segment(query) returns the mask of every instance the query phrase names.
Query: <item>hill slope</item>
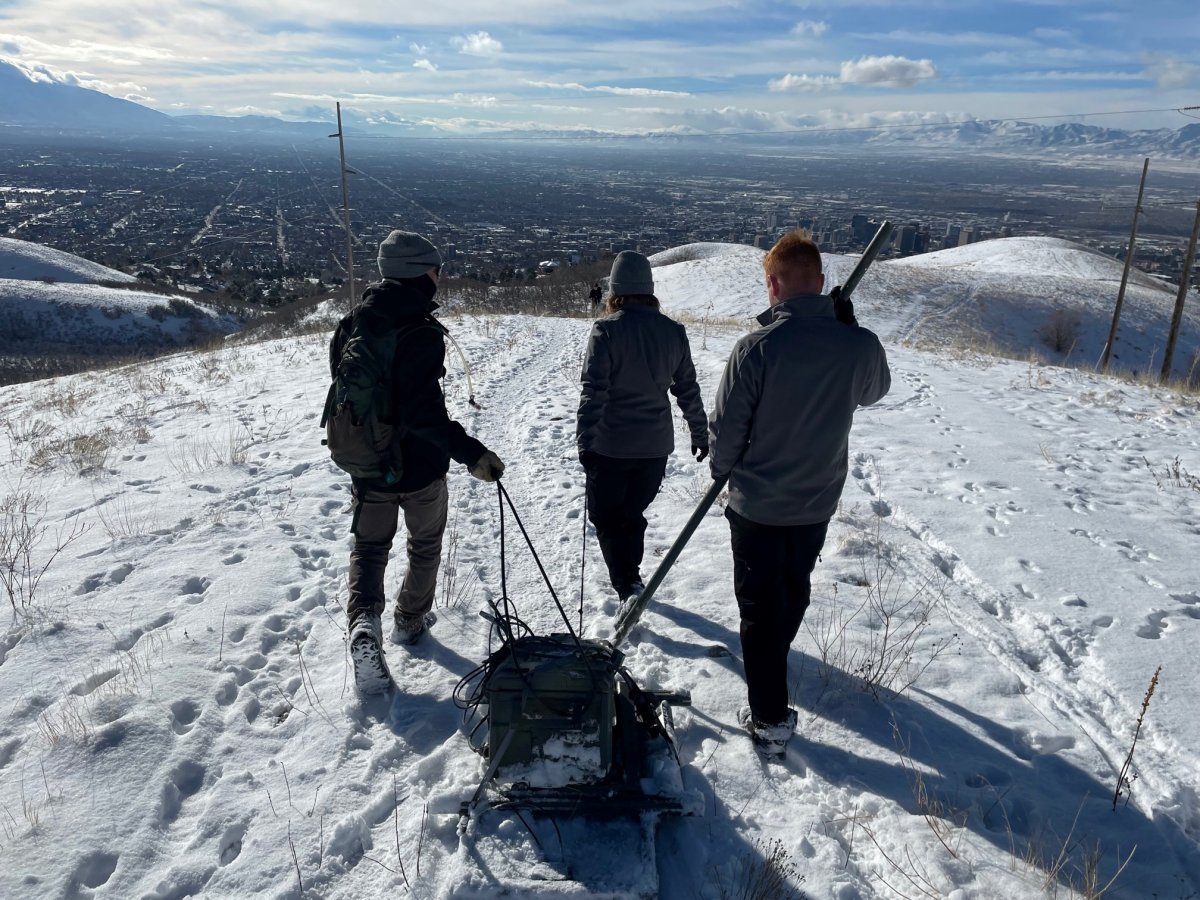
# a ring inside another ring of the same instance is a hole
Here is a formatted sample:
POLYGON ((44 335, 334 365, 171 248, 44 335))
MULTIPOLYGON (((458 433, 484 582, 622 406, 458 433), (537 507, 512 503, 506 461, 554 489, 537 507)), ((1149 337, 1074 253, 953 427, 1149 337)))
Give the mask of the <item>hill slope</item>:
MULTIPOLYGON (((744 694, 726 523, 712 510, 627 647, 629 669, 644 686, 690 689, 695 704, 675 719, 684 783, 703 798, 703 816, 661 823, 656 860, 663 900, 737 894, 778 846, 810 897, 884 898, 914 878, 940 897, 1037 897, 1081 874, 1093 845, 1103 883, 1138 848, 1107 898, 1182 897, 1200 891, 1200 734, 1192 693, 1198 671, 1200 494, 1186 479, 1200 468, 1200 408, 1191 401, 1078 373, 888 345, 895 386, 880 405, 860 412, 851 439, 851 476, 814 579, 814 604, 791 659, 800 728, 785 763, 764 768, 735 722, 744 694), (874 585, 895 626, 916 629, 907 655, 894 656, 895 688, 919 675, 914 691, 865 693, 855 675, 883 632, 865 611, 874 585), (1113 810, 1110 800, 1151 673, 1164 669, 1141 733, 1132 801, 1113 810)), ((387 651, 400 691, 391 699, 361 705, 347 688, 344 602, 349 523, 347 479, 330 465, 316 426, 328 379, 324 334, 159 360, 117 371, 0 389, 0 479, 47 530, 33 557, 52 562, 35 591, 14 595, 16 618, 0 639, 0 810, 5 811, 0 896, 302 896, 377 896, 504 897, 507 886, 460 842, 457 816, 438 815, 438 801, 470 798, 482 774, 451 698, 455 684, 485 657, 491 643, 478 609, 501 590, 496 489, 452 467, 450 521, 437 600, 440 619, 425 643, 387 651)), ((583 478, 572 445, 578 366, 588 322, 515 316, 449 320, 472 363, 481 410, 467 408, 462 374, 452 365, 445 387, 452 413, 508 462, 505 483, 561 596, 579 589, 583 478)), ((580 886, 565 869, 574 858, 611 874, 627 864, 601 830, 565 816, 537 845, 519 820, 477 822, 471 834, 502 840, 513 866, 544 876, 534 896, 630 897, 599 877, 580 886)), ((664 488, 649 512, 647 569, 661 556, 707 484, 706 468, 689 458, 681 421, 664 488)), ((507 588, 522 617, 540 634, 563 627, 509 518, 507 588)), ((589 634, 607 634, 615 605, 591 536, 580 613, 589 634)), ((738 329, 715 324, 693 346, 704 399, 709 402, 738 329)), ((405 566, 396 561, 387 581, 392 596, 405 566)), ((677 295, 702 292, 678 280, 677 295)))
POLYGON ((133 283, 137 280, 131 275, 87 260, 82 257, 32 242, 0 237, 0 279, 50 281, 80 283, 114 282, 133 283))
POLYGON ((203 343, 215 336, 231 334, 242 327, 241 317, 214 309, 187 296, 159 294, 92 282, 136 284, 136 278, 73 255, 29 242, 0 238, 0 382, 23 381, 65 371, 78 371, 115 358, 149 354, 203 343))
MULTIPOLYGON (((876 262, 853 298, 861 322, 886 338, 946 348, 967 346, 992 347, 1019 359, 1034 353, 1051 361, 1097 362, 1107 340, 1123 263, 1069 241, 1039 237, 998 239, 913 257, 876 262)), ((749 318, 767 307, 761 267, 762 252, 749 247, 701 244, 677 249, 656 256, 655 287, 665 308, 700 316, 749 318)), ((1112 365, 1116 370, 1159 372, 1175 299, 1175 293, 1141 272, 1131 273, 1112 365)), ((1187 376, 1200 350, 1200 316, 1193 302, 1187 307, 1172 370, 1178 376, 1187 376)), ((858 258, 826 254, 827 287, 845 280, 858 258)))

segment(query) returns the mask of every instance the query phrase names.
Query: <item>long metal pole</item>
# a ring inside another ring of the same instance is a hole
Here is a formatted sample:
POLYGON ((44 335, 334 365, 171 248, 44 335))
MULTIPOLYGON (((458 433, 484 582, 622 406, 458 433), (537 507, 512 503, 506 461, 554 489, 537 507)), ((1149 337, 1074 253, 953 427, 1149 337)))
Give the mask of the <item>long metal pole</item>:
POLYGON ((351 228, 347 184, 347 171, 345 157, 342 121, 340 106, 340 102, 336 102, 338 135, 341 172, 341 187, 343 202, 343 221, 346 238, 346 255, 348 298, 352 303, 356 297, 354 285, 353 240, 351 228))
POLYGON ((1192 270, 1198 237, 1200 233, 1200 201, 1198 201, 1195 219, 1186 254, 1167 344, 1161 376, 1161 381, 1165 382, 1169 379, 1172 362, 1182 318, 1187 293, 1190 288, 1192 270))
POLYGON ((1109 335, 1101 361, 1101 371, 1107 373, 1116 338, 1130 270, 1135 250, 1138 220, 1142 207, 1142 200, 1150 159, 1146 157, 1140 182, 1137 201, 1134 211, 1131 233, 1124 262, 1123 272, 1109 335))
MULTIPOLYGON (((656 591, 728 481, 728 474, 715 479, 699 502, 681 532, 671 546, 643 591, 630 603, 621 610, 615 624, 615 631, 611 642, 614 647, 619 647, 639 620, 656 591)), ((885 219, 842 288, 842 298, 848 298, 891 235, 893 225, 885 219)))

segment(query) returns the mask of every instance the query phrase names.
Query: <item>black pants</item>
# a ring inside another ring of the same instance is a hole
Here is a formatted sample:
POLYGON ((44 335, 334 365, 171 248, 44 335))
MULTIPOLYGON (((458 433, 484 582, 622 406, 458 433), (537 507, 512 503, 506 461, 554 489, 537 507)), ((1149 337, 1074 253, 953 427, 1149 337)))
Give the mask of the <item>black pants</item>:
POLYGON ((644 536, 647 524, 643 514, 658 492, 665 474, 667 457, 623 459, 590 453, 586 457, 586 488, 589 519, 594 526, 613 587, 621 597, 628 593, 632 585, 641 581, 639 568, 644 554, 644 536))
POLYGON ((730 523, 734 568, 734 587, 740 613, 740 633, 749 702, 753 716, 761 722, 772 724, 783 721, 788 711, 787 663, 789 650, 810 602, 810 578, 826 536, 828 521, 810 525, 772 526, 755 523, 727 508, 725 514, 730 523))

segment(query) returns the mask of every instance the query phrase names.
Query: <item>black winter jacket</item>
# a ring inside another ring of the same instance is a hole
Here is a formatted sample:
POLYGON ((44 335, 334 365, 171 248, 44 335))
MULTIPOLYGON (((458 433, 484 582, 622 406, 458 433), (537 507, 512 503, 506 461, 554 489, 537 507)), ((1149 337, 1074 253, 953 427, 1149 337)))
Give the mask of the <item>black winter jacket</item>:
MULTIPOLYGON (((352 315, 370 317, 372 329, 383 331, 393 328, 399 330, 392 372, 392 392, 393 424, 396 428, 393 440, 398 446, 402 469, 399 480, 390 485, 355 480, 355 487, 398 493, 420 490, 448 473, 450 458, 469 467, 473 466, 486 450, 483 444, 467 435, 462 426, 448 417, 440 382, 445 373, 445 329, 432 315, 439 305, 415 287, 398 281, 386 280, 367 288, 352 315)), ((345 318, 331 341, 330 354, 331 370, 335 370, 349 332, 349 321, 345 318)))

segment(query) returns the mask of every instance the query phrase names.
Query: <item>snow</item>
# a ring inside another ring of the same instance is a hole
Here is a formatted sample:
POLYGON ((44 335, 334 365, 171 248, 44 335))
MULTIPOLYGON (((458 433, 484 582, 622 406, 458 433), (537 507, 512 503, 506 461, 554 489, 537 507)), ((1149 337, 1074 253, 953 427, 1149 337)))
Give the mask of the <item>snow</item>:
POLYGON ((136 284, 136 278, 38 244, 0 237, 0 354, 54 353, 120 355, 197 342, 215 334, 229 334, 242 328, 240 317, 217 310, 190 297, 91 283, 97 281, 136 284))
MULTIPOLYGON (((1049 362, 1098 364, 1107 342, 1123 263, 1066 240, 1038 237, 997 239, 907 258, 877 261, 852 298, 859 316, 887 339, 947 350, 967 345, 1020 359, 1035 355, 1049 362), (1058 333, 1061 345, 1057 349, 1046 335, 1058 333)), ((748 322, 766 307, 760 250, 738 245, 715 245, 729 248, 727 253, 707 251, 705 256, 654 268, 655 290, 665 309, 701 325, 721 318, 748 322)), ((1135 271, 1128 285, 1111 366, 1115 371, 1159 373, 1177 291, 1135 271)), ((1196 372, 1200 353, 1200 316, 1194 303, 1187 306, 1171 369, 1176 378, 1196 372)), ((825 254, 826 287, 844 282, 859 257, 825 254)))
MULTIPOLYGON (((691 691, 694 704, 675 713, 683 786, 703 798, 703 815, 659 820, 655 856, 632 856, 631 831, 567 818, 533 838, 520 820, 480 821, 461 847, 453 801, 471 798, 482 774, 450 692, 487 655, 488 625, 476 613, 500 591, 497 490, 453 466, 437 625, 417 646, 387 648, 396 694, 360 703, 349 686, 344 609, 349 542, 348 481, 328 460, 317 425, 327 385, 326 339, 321 334, 174 356, 120 369, 0 388, 0 500, 34 494, 45 506, 32 557, 49 567, 0 640, 0 897, 502 897, 508 880, 540 879, 535 896, 637 896, 655 876, 665 900, 731 896, 779 846, 797 887, 813 898, 1065 896, 1096 846, 1102 885, 1128 860, 1107 898, 1186 897, 1200 890, 1200 719, 1196 715, 1200 509, 1200 403, 1152 386, 941 347, 935 339, 963 310, 930 318, 953 288, 897 306, 891 293, 910 283, 932 292, 944 271, 898 261, 879 265, 860 286, 859 319, 883 334, 895 378, 891 394, 856 417, 849 479, 814 578, 814 601, 792 655, 793 694, 801 720, 785 761, 764 765, 735 721, 745 696, 726 522, 712 509, 627 644, 627 667, 643 687, 691 691), (856 674, 885 633, 860 607, 872 590, 914 636, 887 668, 894 689, 863 690, 856 674), (1137 737, 1129 798, 1111 802, 1152 674, 1162 670, 1137 737)), ((579 605, 583 478, 573 448, 578 366, 590 323, 566 318, 446 317, 472 364, 480 411, 467 408, 463 375, 451 357, 446 387, 450 412, 508 463, 504 481, 567 608, 579 605)), ((756 258, 740 251, 657 267, 655 281, 667 308, 686 315, 703 394, 708 403, 741 326, 718 317, 751 315, 765 305, 756 258)), ((678 417, 677 450, 649 516, 647 571, 669 546, 708 484, 706 467, 687 456, 686 428, 678 417)), ((513 529, 508 532, 508 595, 538 634, 562 629, 534 562, 513 529)), ((616 606, 593 535, 589 535, 582 608, 587 636, 610 634, 616 606)), ((1022 288, 1041 285, 965 258, 983 295, 1007 278, 1012 317, 1022 288)), ((1081 304, 1087 275, 1060 277, 1081 304)), ((854 260, 833 258, 828 267, 841 279, 854 260)), ((397 561, 387 575, 393 594, 405 568, 397 561)))
POLYGON ((131 283, 137 280, 133 276, 90 261, 78 256, 42 245, 17 239, 0 237, 0 279, 38 280, 77 283, 98 282, 118 282, 131 283))

